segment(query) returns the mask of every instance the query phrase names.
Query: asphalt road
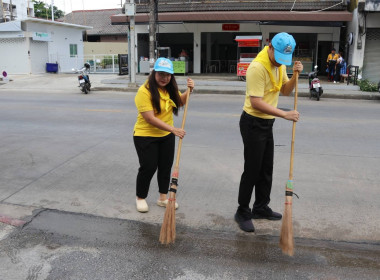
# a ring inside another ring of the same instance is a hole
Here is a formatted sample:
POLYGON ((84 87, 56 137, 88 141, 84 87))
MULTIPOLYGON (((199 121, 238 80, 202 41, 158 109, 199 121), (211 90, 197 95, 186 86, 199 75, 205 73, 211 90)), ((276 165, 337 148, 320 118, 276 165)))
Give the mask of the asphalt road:
POLYGON ((175 279, 182 280, 223 279, 227 280, 236 279, 311 279, 348 280, 355 279, 374 280, 379 279, 380 265, 379 245, 359 244, 305 240, 297 239, 297 253, 295 257, 289 257, 282 255, 278 246, 278 239, 270 236, 251 238, 246 234, 240 233, 233 234, 208 230, 202 230, 180 226, 177 228, 178 238, 175 244, 170 246, 160 245, 156 239, 160 226, 132 221, 97 217, 72 213, 64 213, 52 210, 46 210, 36 215, 32 222, 20 230, 16 231, 0 243, 0 278, 10 280, 65 279, 80 280, 125 279, 175 279))
MULTIPOLYGON (((191 98, 181 159, 178 199, 177 222, 179 229, 177 247, 163 250, 156 242, 157 230, 162 220, 164 209, 154 205, 157 198, 157 184, 153 179, 148 200, 151 210, 146 214, 136 213, 134 185, 138 164, 132 140, 132 134, 136 113, 132 93, 100 92, 84 95, 76 91, 48 90, 28 91, 0 90, 0 205, 6 208, 17 206, 35 210, 32 222, 8 235, 9 227, 2 227, 3 244, 16 245, 25 255, 20 263, 36 254, 46 256, 48 266, 37 268, 32 265, 25 266, 32 271, 30 279, 40 279, 50 271, 54 271, 50 279, 60 279, 59 275, 70 270, 73 275, 62 279, 102 279, 100 270, 114 272, 114 279, 125 279, 125 275, 140 279, 171 273, 168 278, 185 279, 228 279, 235 278, 278 279, 283 267, 288 274, 280 279, 366 279, 356 277, 366 272, 369 280, 379 273, 380 209, 379 200, 380 126, 378 101, 320 99, 320 103, 302 97, 299 101, 300 121, 297 125, 294 174, 295 191, 301 198, 294 201, 293 216, 296 241, 296 257, 290 260, 281 256, 277 244, 281 222, 255 221, 256 233, 249 235, 240 232, 232 218, 237 206, 238 185, 242 169, 242 145, 238 127, 238 123, 244 96, 194 94, 191 98), (72 254, 77 254, 77 263, 90 261, 82 267, 92 266, 100 268, 81 278, 80 268, 59 271, 59 264, 52 265, 56 255, 43 251, 49 249, 48 236, 57 236, 52 242, 60 247, 68 242, 71 249, 64 250, 65 262, 58 255, 57 260, 70 264, 72 254), (93 232, 101 242, 107 241, 108 255, 123 255, 124 262, 112 262, 112 256, 105 261, 111 270, 104 269, 96 257, 100 254, 95 243, 86 246, 86 240, 93 232), (134 274, 125 266, 118 277, 118 272, 130 256, 131 265, 139 262, 134 274), (88 228, 81 229, 64 222, 65 216, 70 216, 74 224, 89 223, 88 228), (149 231, 139 234, 133 229, 135 224, 149 231), (331 268, 329 275, 317 269, 318 265, 331 268), (118 247, 117 239, 124 236, 131 238, 118 247), (309 259, 302 271, 294 268, 296 264, 300 265, 309 259), (116 226, 115 237, 110 241, 107 237, 116 226), (136 246, 131 246, 135 241, 143 247, 141 253, 136 246), (37 209, 56 209, 39 214, 37 209), (251 247, 259 247, 265 258, 251 247), (172 267, 178 268, 180 261, 179 273, 171 271, 172 267), (62 220, 64 226, 58 227, 57 222, 62 220), (190 270, 186 271, 185 264, 189 264, 190 270), (118 223, 125 228, 117 229, 118 223), (33 251, 40 246, 42 251, 33 251), (96 272, 99 278, 91 277, 96 272), (123 251, 127 247, 133 251, 123 251), (90 250, 83 253, 82 248, 90 250), (312 252, 314 247, 319 253, 312 252), (247 257, 244 262, 238 260, 247 257)), ((280 119, 275 122, 275 163, 271 207, 282 213, 284 198, 284 185, 288 177, 291 126, 290 122, 280 119)), ((0 265, 8 272, 18 266, 11 251, 4 250, 0 257, 11 260, 10 266, 0 265)), ((279 107, 292 108, 292 98, 281 97, 279 107)), ((176 119, 177 126, 182 121, 180 117, 176 119)))

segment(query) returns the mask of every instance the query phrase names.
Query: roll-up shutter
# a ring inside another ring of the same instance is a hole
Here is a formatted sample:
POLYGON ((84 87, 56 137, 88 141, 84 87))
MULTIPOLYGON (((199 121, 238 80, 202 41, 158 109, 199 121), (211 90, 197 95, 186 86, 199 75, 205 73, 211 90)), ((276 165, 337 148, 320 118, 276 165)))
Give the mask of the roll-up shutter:
POLYGON ((366 34, 366 38, 364 58, 363 69, 363 78, 371 81, 377 84, 380 80, 380 28, 368 28, 366 34))

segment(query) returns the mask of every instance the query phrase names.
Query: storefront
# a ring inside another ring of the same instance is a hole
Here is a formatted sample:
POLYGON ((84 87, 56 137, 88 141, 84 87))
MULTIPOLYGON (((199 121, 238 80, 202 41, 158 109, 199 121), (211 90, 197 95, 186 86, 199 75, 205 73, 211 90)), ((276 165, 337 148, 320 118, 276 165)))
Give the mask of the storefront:
MULTIPOLYGON (((302 13, 274 12, 269 13, 263 12, 241 12, 237 13, 229 12, 210 12, 193 13, 177 12, 158 14, 158 23, 159 27, 157 43, 158 47, 169 47, 171 51, 171 60, 176 61, 181 61, 180 53, 183 49, 187 52, 188 72, 193 73, 229 73, 236 75, 237 68, 232 66, 237 64, 237 46, 235 36, 252 36, 257 35, 262 36, 262 48, 269 43, 274 34, 281 32, 290 32, 295 38, 297 42, 296 57, 305 64, 305 73, 310 72, 315 64, 323 65, 332 46, 339 50, 340 29, 344 22, 352 20, 352 14, 346 11, 326 12, 319 12, 316 22, 309 22, 310 16, 302 13)), ((149 53, 149 41, 148 28, 149 18, 147 14, 137 14, 135 18, 136 24, 135 28, 137 44, 137 50, 136 61, 146 60, 149 53)), ((116 15, 111 18, 113 24, 127 24, 129 20, 125 15, 116 15)))
MULTIPOLYGON (((183 74, 193 72, 193 43, 194 39, 192 33, 158 33, 156 39, 156 57, 167 57, 173 61, 174 71, 177 74, 183 74)), ((137 34, 138 44, 137 52, 139 59, 139 73, 149 73, 149 34, 137 34)))

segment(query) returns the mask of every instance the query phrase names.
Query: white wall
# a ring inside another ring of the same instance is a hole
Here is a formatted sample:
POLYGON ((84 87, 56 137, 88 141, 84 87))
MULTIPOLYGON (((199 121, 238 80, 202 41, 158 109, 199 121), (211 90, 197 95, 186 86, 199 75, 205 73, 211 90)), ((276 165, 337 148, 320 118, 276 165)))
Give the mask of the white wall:
POLYGON ((54 63, 58 62, 60 72, 70 72, 72 68, 78 68, 83 66, 83 55, 84 57, 82 34, 82 29, 74 28, 61 25, 49 24, 33 22, 27 22, 26 29, 31 37, 32 32, 40 32, 47 33, 51 35, 51 40, 48 44, 48 54, 46 63, 54 63), (78 55, 79 59, 75 57, 70 57, 70 44, 77 44, 78 55))
POLYGON ((84 47, 82 34, 82 30, 60 26, 55 26, 52 29, 52 42, 49 42, 49 54, 50 62, 53 63, 58 62, 59 66, 59 71, 64 72, 70 72, 72 68, 78 68, 83 67, 84 60, 73 57, 70 57, 70 44, 77 44, 78 56, 79 58, 83 58, 84 54, 84 47))

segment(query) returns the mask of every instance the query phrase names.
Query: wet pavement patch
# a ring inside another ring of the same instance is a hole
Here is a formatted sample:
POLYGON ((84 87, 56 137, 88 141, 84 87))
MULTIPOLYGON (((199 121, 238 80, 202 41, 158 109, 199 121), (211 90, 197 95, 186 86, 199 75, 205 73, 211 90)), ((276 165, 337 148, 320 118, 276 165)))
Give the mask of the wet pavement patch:
POLYGON ((5 270, 10 279, 186 279, 379 279, 380 271, 380 244, 367 244, 297 239, 295 257, 283 256, 278 246, 278 237, 260 236, 238 232, 234 234, 204 229, 197 229, 178 226, 176 243, 167 247, 158 243, 160 224, 150 224, 133 221, 107 218, 50 210, 45 210, 37 214, 32 221, 22 228, 18 228, 5 239, 0 242, 0 276, 5 270))

